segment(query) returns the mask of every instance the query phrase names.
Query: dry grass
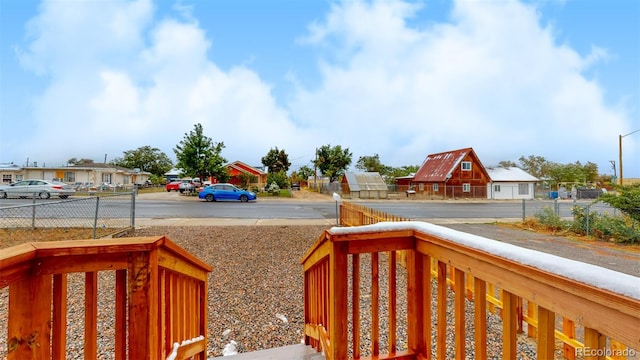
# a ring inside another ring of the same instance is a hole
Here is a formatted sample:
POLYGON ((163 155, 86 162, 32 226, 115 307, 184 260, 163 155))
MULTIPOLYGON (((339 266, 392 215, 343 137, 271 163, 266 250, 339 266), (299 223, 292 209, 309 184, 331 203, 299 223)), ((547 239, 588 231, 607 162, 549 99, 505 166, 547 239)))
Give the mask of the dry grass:
MULTIPOLYGON (((22 244, 29 242, 41 242, 66 240, 93 239, 93 228, 40 228, 33 230, 26 228, 0 228, 0 249, 22 244)), ((95 237, 100 238, 109 236, 113 233, 113 229, 97 229, 95 237)))

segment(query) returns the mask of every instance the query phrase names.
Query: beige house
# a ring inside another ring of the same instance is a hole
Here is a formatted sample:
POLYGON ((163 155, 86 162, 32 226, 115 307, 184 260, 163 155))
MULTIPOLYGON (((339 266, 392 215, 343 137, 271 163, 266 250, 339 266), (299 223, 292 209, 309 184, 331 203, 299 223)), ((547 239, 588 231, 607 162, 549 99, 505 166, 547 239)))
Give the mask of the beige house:
POLYGON ((0 179, 3 184, 7 184, 26 179, 37 179, 61 181, 70 184, 82 184, 86 186, 96 187, 104 183, 133 188, 134 184, 140 184, 149 179, 150 173, 142 171, 138 169, 130 169, 109 164, 97 163, 74 165, 55 167, 20 166, 13 164, 0 164, 0 179))

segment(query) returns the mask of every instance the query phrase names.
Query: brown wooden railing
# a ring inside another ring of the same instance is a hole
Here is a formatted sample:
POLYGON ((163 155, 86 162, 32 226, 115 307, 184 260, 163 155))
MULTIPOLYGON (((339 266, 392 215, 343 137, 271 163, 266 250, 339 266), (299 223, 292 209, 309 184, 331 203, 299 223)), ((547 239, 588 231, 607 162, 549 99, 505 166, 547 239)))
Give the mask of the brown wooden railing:
POLYGON ((131 238, 30 243, 4 249, 0 254, 0 288, 9 287, 9 302, 7 332, 8 359, 65 359, 67 350, 67 275, 71 273, 84 273, 84 359, 98 358, 98 274, 105 271, 114 271, 115 304, 114 309, 115 359, 164 359, 169 356, 179 359, 206 359, 207 301, 207 277, 212 268, 164 237, 131 238))
POLYGON ((305 342, 323 350, 329 359, 366 358, 407 359, 431 358, 432 350, 436 358, 443 359, 454 350, 456 358, 465 358, 465 298, 473 299, 474 344, 473 351, 477 359, 487 359, 487 312, 499 312, 502 317, 502 358, 515 360, 517 336, 527 323, 527 335, 537 339, 537 355, 539 359, 553 359, 556 348, 555 338, 562 340, 566 358, 577 354, 587 359, 622 359, 640 350, 640 279, 635 277, 470 235, 434 225, 420 222, 397 222, 351 228, 334 228, 325 232, 302 259, 305 275, 305 342), (406 303, 400 304, 406 308, 407 347, 400 352, 397 342, 396 306, 399 295, 396 281, 395 251, 406 251, 406 303), (366 254, 371 260, 371 318, 363 319, 360 311, 361 257, 366 254), (454 289, 454 334, 454 345, 447 345, 447 288, 454 289), (556 329, 556 317, 578 324, 584 334, 581 342, 556 329), (380 334, 380 291, 388 293, 386 333, 380 334), (360 327, 362 323, 370 324, 371 332, 368 336, 371 346, 362 357, 360 327), (385 258, 388 265, 388 289, 379 289, 380 258, 385 258), (431 314, 432 291, 437 303, 436 312, 431 314), (387 351, 386 355, 381 353, 381 339, 389 339, 382 345, 387 351), (437 334, 433 340, 429 334, 437 334))

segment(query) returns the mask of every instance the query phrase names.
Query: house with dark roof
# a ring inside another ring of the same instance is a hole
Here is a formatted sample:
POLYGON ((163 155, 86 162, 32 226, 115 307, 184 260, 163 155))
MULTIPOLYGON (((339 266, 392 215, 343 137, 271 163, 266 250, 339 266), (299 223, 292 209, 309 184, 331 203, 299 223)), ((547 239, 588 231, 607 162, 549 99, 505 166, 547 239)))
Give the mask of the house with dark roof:
POLYGON ((427 197, 448 199, 463 198, 487 198, 487 185, 490 181, 489 174, 472 148, 461 149, 438 153, 428 155, 410 183, 416 193, 427 197))
POLYGON ((507 200, 518 199, 533 199, 535 196, 535 186, 539 179, 529 174, 523 170, 517 167, 496 167, 496 168, 486 168, 490 178, 490 182, 487 186, 487 199, 507 200))
POLYGON ((342 178, 342 183, 341 190, 342 194, 353 199, 387 199, 388 195, 388 188, 381 175, 377 172, 346 172, 342 178))

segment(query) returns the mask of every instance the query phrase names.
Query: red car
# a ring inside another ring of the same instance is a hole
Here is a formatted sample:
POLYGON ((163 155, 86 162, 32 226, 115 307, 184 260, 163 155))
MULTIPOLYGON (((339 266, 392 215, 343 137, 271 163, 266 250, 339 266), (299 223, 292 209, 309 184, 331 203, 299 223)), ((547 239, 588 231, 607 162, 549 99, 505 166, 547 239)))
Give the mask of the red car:
POLYGON ((181 181, 173 181, 166 184, 166 188, 167 192, 174 191, 179 191, 179 186, 181 183, 181 181))

